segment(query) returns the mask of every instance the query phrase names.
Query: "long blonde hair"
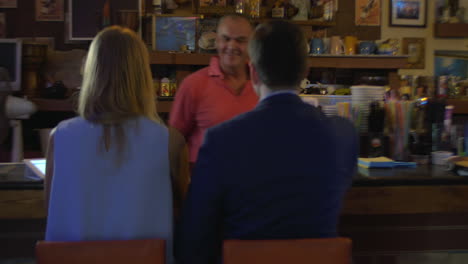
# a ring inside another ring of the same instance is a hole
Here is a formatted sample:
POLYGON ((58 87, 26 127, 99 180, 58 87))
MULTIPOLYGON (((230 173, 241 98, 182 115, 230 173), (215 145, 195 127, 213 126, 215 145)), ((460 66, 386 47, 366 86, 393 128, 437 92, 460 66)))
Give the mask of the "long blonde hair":
POLYGON ((120 150, 125 145, 122 123, 127 120, 141 115, 157 122, 161 122, 156 110, 155 92, 150 68, 148 51, 142 40, 130 29, 117 26, 111 26, 99 32, 92 42, 87 57, 84 68, 82 88, 80 93, 78 111, 81 117, 93 123, 104 125, 103 142, 107 152, 111 146, 111 142, 115 141, 120 150))

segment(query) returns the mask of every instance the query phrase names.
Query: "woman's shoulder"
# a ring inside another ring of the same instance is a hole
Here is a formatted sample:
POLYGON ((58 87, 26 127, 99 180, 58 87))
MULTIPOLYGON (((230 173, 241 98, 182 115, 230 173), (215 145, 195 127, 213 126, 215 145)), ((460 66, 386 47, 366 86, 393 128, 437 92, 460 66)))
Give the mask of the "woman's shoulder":
POLYGON ((77 128, 75 127, 83 125, 89 122, 79 116, 78 116, 76 117, 75 117, 61 121, 56 127, 56 130, 60 130, 72 128, 77 128))

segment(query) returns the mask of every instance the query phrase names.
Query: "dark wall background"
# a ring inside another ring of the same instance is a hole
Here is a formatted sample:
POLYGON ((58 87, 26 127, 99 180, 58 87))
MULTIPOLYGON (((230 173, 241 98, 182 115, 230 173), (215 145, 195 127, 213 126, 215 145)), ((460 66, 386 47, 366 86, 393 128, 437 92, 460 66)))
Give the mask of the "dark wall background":
MULTIPOLYGON (((39 37, 51 37, 55 38, 55 49, 60 50, 69 50, 77 48, 87 48, 89 44, 86 42, 78 44, 65 44, 65 38, 64 34, 65 30, 65 25, 64 21, 35 21, 35 0, 17 0, 17 8, 0 8, 0 12, 5 13, 7 31, 6 29, 7 38, 16 38, 39 37)), ((64 0, 65 7, 67 11, 67 4, 68 0, 64 0)))

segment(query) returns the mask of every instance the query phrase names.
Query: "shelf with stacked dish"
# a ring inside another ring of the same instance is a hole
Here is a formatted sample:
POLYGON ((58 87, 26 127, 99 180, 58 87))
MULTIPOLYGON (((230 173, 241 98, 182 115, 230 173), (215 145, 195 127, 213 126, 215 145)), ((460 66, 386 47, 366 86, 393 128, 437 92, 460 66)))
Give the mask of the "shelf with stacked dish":
MULTIPOLYGON (((407 60, 407 56, 393 56, 371 55, 344 55, 340 56, 334 55, 315 55, 308 58, 310 68, 331 68, 354 69, 385 69, 389 71, 389 83, 393 88, 392 80, 396 78, 395 84, 398 85, 398 79, 397 70, 405 67, 407 60)), ((211 57, 214 54, 208 53, 190 53, 168 52, 150 52, 150 63, 158 65, 203 66, 208 65, 211 57)), ((71 99, 63 99, 65 100, 54 99, 34 98, 33 101, 38 107, 39 111, 70 111, 72 112, 76 110, 76 103, 71 99)), ((158 112, 169 113, 171 108, 172 102, 171 98, 159 98, 157 104, 158 112)), ((177 72, 176 77, 179 82, 187 75, 192 72, 184 69, 177 72)))
MULTIPOLYGON (((407 56, 379 55, 310 55, 307 60, 310 68, 350 69, 362 70, 371 69, 381 69, 386 71, 388 75, 388 79, 390 87, 395 88, 399 88, 399 78, 397 73, 398 69, 405 68, 407 64, 407 56)), ((150 63, 158 65, 173 65, 180 66, 184 65, 188 66, 191 65, 204 66, 209 64, 210 58, 215 54, 211 53, 193 53, 171 52, 150 52, 150 63)), ((176 71, 177 84, 190 73, 192 73, 182 66, 182 69, 176 71)), ((170 103, 170 101, 166 101, 166 103, 170 103)))

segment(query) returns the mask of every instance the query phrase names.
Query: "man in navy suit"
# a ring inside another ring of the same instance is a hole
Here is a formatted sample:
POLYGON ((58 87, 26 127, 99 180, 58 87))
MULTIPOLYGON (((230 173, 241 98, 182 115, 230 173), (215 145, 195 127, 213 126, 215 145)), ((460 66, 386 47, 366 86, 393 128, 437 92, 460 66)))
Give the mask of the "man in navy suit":
POLYGON ((249 44, 249 52, 251 60, 250 75, 253 85, 261 100, 255 109, 208 130, 195 167, 189 192, 183 212, 176 249, 176 257, 181 264, 190 263, 211 264, 221 261, 223 239, 278 239, 301 238, 336 237, 338 219, 344 195, 349 186, 357 164, 358 146, 357 134, 351 122, 338 117, 328 118, 318 109, 303 102, 297 94, 299 84, 308 71, 307 58, 307 42, 301 30, 293 24, 283 21, 274 21, 258 26, 249 44))

